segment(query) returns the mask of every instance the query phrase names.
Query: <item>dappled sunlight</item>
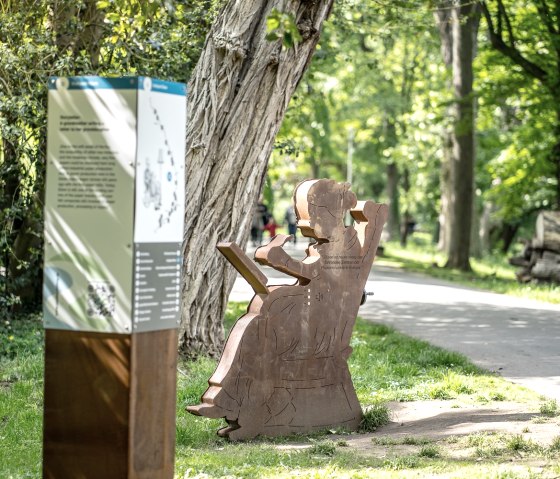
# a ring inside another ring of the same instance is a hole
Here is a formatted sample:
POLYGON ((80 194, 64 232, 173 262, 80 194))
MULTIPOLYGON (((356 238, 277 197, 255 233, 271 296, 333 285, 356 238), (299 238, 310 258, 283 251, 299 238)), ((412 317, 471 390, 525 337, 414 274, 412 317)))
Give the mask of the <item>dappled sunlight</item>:
POLYGON ((371 321, 390 325, 405 333, 428 341, 433 344, 467 355, 474 363, 491 371, 496 371, 506 378, 531 388, 541 394, 560 399, 560 384, 558 380, 558 365, 560 361, 560 351, 557 346, 560 339, 560 306, 519 298, 491 293, 455 285, 438 280, 391 269, 375 268, 366 289, 375 291, 375 297, 360 308, 360 315, 371 321))

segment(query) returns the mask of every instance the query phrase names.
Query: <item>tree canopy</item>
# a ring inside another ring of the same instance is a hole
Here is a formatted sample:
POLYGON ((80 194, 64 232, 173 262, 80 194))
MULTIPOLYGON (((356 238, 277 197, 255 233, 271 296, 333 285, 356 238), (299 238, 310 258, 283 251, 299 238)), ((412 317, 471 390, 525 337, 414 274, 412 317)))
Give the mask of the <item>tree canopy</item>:
MULTIPOLYGON (((306 74, 293 85, 277 84, 274 91, 287 92, 297 86, 276 140, 266 180, 255 177, 249 195, 254 202, 263 185, 269 202, 283 209, 296 182, 310 177, 350 178, 357 195, 391 203, 388 233, 406 243, 407 225, 413 224, 437 236, 442 228, 449 175, 449 131, 461 132, 453 111, 461 102, 472 101, 474 130, 473 199, 456 197, 473 205, 473 237, 484 231, 483 248, 509 248, 518 229, 531 226, 538 211, 560 207, 560 108, 556 100, 560 91, 560 8, 552 0, 492 0, 473 2, 402 0, 340 0, 335 3, 306 74), (441 35, 466 18, 441 13, 469 6, 480 19, 472 57, 473 90, 461 101, 452 86, 456 80, 441 35)), ((51 2, 47 0, 3 0, 0 9, 0 311, 22 300, 38 300, 41 270, 42 217, 45 159, 47 77, 54 75, 145 75, 189 83, 203 48, 209 48, 215 21, 234 22, 217 16, 221 9, 232 3, 225 0, 155 0, 147 2, 116 0, 90 0, 51 2)), ((264 41, 275 47, 267 67, 299 50, 312 33, 308 19, 298 9, 275 2, 264 2, 260 11, 250 13, 260 20, 255 36, 242 47, 249 53, 254 42, 264 41)), ((244 221, 239 239, 246 239, 249 223, 244 221)), ((252 207, 242 204, 236 206, 246 216, 252 207)), ((266 168, 268 155, 264 154, 257 163, 266 168)), ((470 254, 478 253, 477 241, 472 241, 470 254)), ((238 95, 235 87, 227 94, 238 95)), ((226 128, 229 134, 242 134, 226 128)))

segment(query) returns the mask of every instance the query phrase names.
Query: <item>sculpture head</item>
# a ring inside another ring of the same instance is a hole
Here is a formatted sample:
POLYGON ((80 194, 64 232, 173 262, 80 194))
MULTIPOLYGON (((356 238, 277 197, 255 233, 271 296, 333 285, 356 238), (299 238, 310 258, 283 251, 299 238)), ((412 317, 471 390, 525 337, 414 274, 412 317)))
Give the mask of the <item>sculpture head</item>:
POLYGON ((298 185, 294 193, 294 202, 299 228, 304 236, 320 240, 332 240, 344 232, 344 217, 346 212, 358 204, 355 194, 351 192, 349 183, 340 183, 333 180, 322 179, 320 180, 305 180, 298 185))

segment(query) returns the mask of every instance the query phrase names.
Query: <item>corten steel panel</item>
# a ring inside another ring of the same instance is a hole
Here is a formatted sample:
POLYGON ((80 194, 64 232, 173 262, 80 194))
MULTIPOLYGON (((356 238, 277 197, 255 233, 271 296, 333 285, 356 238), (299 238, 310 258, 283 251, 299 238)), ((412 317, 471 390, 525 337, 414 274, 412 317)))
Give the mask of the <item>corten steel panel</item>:
POLYGON ((351 380, 347 359, 351 353, 350 340, 363 292, 387 215, 387 206, 368 201, 358 202, 347 183, 337 183, 331 180, 308 180, 298 185, 294 197, 295 209, 302 234, 315 240, 303 261, 292 258, 283 247, 289 236, 279 235, 255 251, 255 261, 297 278, 294 284, 267 286, 266 278, 234 243, 221 243, 218 248, 254 289, 255 293, 246 314, 237 321, 229 336, 217 369, 209 380, 209 387, 203 395, 201 404, 187 408, 191 413, 213 418, 224 417, 229 425, 217 433, 233 440, 248 439, 258 435, 275 436, 339 427, 356 430, 363 414, 351 380), (347 211, 353 216, 354 225, 346 227, 343 221, 347 211))
POLYGON ((43 477, 47 479, 172 479, 173 472, 175 436, 176 348, 177 330, 169 330, 129 335, 68 331, 46 330, 43 477))

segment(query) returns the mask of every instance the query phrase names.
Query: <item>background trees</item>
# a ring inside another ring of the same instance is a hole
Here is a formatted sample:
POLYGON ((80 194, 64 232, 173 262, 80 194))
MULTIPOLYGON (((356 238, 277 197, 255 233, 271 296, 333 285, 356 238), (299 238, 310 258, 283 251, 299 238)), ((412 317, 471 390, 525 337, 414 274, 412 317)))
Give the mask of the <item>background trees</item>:
POLYGON ((69 1, 25 0, 0 3, 0 312, 19 301, 39 304, 45 141, 46 83, 48 75, 149 75, 190 83, 187 179, 183 345, 186 351, 217 350, 222 340, 221 317, 233 275, 216 256, 213 245, 219 240, 246 241, 253 204, 266 183, 267 202, 276 204, 277 221, 281 218, 295 182, 308 177, 351 178, 357 195, 387 202, 392 206, 388 234, 405 244, 412 225, 442 237, 452 266, 468 268, 468 253, 474 253, 480 231, 483 249, 509 248, 519 232, 532 225, 537 211, 559 205, 560 191, 560 110, 556 101, 560 83, 559 8, 550 0, 488 0, 484 2, 338 0, 319 40, 319 32, 332 2, 277 1, 233 2, 218 0, 131 2, 123 0, 93 0, 69 1), (449 167, 460 150, 474 152, 465 171, 449 167), (482 14, 480 28, 476 31, 477 9, 482 14), (270 164, 267 156, 276 141, 270 164))
POLYGON ((7 1, 0 4, 0 314, 8 314, 10 305, 20 302, 37 306, 41 294, 42 236, 42 218, 45 159, 47 78, 52 75, 78 75, 82 74, 121 75, 145 74, 186 82, 195 65, 218 2, 207 0, 188 1, 188 5, 181 2, 71 1, 24 0, 16 2, 7 1))

